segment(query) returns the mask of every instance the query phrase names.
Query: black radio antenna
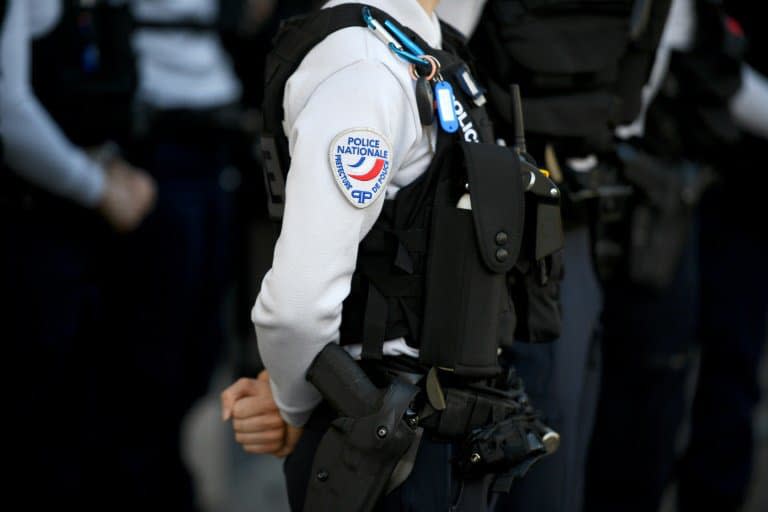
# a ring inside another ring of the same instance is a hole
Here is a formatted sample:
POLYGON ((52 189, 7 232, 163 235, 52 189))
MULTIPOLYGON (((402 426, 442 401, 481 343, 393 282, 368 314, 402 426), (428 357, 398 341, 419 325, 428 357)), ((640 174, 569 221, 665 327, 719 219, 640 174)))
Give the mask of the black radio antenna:
POLYGON ((511 84, 511 104, 513 119, 514 149, 518 154, 524 154, 527 152, 525 138, 524 122, 522 108, 522 102, 520 92, 519 84, 511 84))

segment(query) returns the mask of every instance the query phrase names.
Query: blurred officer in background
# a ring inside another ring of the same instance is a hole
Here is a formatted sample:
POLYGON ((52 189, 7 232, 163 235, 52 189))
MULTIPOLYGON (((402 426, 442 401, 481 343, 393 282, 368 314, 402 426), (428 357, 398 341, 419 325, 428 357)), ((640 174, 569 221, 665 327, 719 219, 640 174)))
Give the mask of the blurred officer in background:
POLYGON ((513 487, 513 492, 501 501, 497 510, 527 510, 572 512, 580 510, 587 448, 592 429, 599 377, 598 334, 601 292, 593 270, 588 221, 601 214, 595 206, 597 196, 616 194, 618 187, 602 186, 601 176, 615 174, 616 161, 613 127, 632 120, 639 109, 642 87, 646 82, 669 6, 669 0, 601 2, 490 0, 470 2, 443 2, 437 10, 443 18, 471 36, 470 46, 482 71, 498 135, 512 142, 515 119, 510 108, 510 83, 521 85, 528 150, 563 186, 566 236, 562 290, 562 337, 551 345, 516 344, 512 349, 514 362, 523 376, 532 399, 542 408, 553 427, 563 434, 563 447, 513 487), (466 12, 471 3, 486 4, 480 20, 466 12))
POLYGON ((156 194, 153 179, 118 156, 130 130, 130 106, 136 75, 130 48, 128 5, 118 2, 102 3, 56 2, 41 0, 10 0, 2 30, 0 61, 0 124, 5 162, 0 171, 0 285, 2 296, 3 339, 10 352, 9 363, 17 370, 13 406, 22 431, 13 437, 12 456, 14 474, 20 481, 11 483, 11 493, 24 489, 24 503, 33 506, 46 501, 62 506, 86 503, 105 473, 113 477, 112 434, 104 428, 112 359, 125 355, 113 351, 113 340, 103 334, 105 277, 114 261, 114 231, 128 232, 138 227, 151 208, 156 194))
MULTIPOLYGON (((585 505, 588 510, 657 511, 666 486, 677 476, 680 480, 678 498, 681 510, 738 510, 745 497, 750 472, 752 411, 757 400, 757 366, 765 332, 766 304, 765 235, 751 220, 740 195, 766 179, 758 172, 747 186, 742 180, 743 158, 752 156, 727 108, 740 86, 744 32, 734 19, 725 17, 720 1, 674 1, 653 74, 646 91, 644 113, 635 124, 618 131, 623 137, 636 137, 623 146, 625 176, 634 181, 636 196, 627 211, 617 246, 623 249, 615 274, 606 277, 603 345, 604 369, 597 419, 589 460, 585 505), (678 467, 676 439, 687 408, 687 385, 699 342, 701 350, 700 371, 695 393, 690 442, 682 462, 678 467), (720 174, 720 182, 710 189, 713 169, 720 174), (745 270, 743 276, 728 271, 737 267, 745 270)), ((757 99, 752 114, 761 107, 757 99)))
POLYGON ((763 208, 759 201, 745 200, 745 195, 768 189, 768 166, 765 162, 765 149, 768 144, 768 57, 765 52, 767 34, 756 2, 725 0, 724 8, 742 27, 747 44, 741 87, 730 103, 730 110, 742 134, 738 144, 722 151, 722 158, 716 162, 722 179, 702 201, 700 262, 702 303, 698 333, 701 346, 700 366, 692 412, 690 440, 683 457, 678 476, 678 503, 680 512, 688 512, 710 508, 725 511, 738 511, 747 498, 756 450, 753 431, 755 406, 760 400, 758 370, 766 344, 766 319, 768 308, 768 239, 763 208))
POLYGON ((159 187, 156 208, 140 229, 124 240, 110 285, 109 314, 117 341, 127 355, 115 363, 122 420, 116 427, 122 436, 120 493, 130 505, 169 503, 175 511, 194 509, 193 485, 180 453, 180 423, 193 402, 204 394, 224 345, 223 305, 230 271, 231 235, 235 193, 239 184, 239 174, 232 164, 229 141, 241 121, 238 104, 241 88, 219 37, 219 3, 215 0, 132 0, 131 5, 136 28, 133 38, 140 80, 135 103, 135 138, 131 156, 154 177, 159 187))

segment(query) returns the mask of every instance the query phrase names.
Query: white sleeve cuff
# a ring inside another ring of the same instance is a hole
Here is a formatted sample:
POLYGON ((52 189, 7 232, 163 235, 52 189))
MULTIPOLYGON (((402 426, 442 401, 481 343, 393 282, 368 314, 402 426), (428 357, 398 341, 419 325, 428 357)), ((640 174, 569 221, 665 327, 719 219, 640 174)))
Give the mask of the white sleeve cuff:
POLYGON ((281 398, 279 389, 275 385, 271 378, 270 383, 272 391, 273 397, 283 419, 292 426, 299 427, 303 427, 309 419, 314 409, 322 400, 322 398, 317 390, 310 383, 306 382, 299 396, 293 396, 294 401, 299 405, 287 406, 281 398))

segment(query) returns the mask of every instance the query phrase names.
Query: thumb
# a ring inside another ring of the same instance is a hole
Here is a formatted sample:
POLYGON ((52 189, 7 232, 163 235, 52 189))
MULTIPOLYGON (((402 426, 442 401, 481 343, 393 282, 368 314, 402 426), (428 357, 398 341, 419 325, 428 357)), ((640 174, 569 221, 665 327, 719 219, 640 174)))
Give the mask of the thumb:
POLYGON ((240 378, 221 393, 222 420, 226 421, 231 418, 235 403, 241 398, 257 394, 256 379, 244 378, 240 378))
POLYGON ((298 442, 303 432, 302 428, 295 427, 286 423, 286 428, 283 448, 274 454, 277 457, 282 458, 292 453, 298 442))

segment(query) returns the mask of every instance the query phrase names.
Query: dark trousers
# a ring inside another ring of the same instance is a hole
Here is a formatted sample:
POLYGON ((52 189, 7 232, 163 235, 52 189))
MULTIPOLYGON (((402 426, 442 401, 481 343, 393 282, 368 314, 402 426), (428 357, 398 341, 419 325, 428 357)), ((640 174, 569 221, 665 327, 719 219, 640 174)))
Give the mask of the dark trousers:
POLYGON ((117 482, 118 492, 129 503, 140 505, 168 503, 175 510, 192 510, 194 496, 192 482, 181 456, 180 424, 189 407, 207 391, 210 378, 224 345, 222 309, 230 265, 230 240, 232 192, 222 187, 222 177, 228 163, 226 147, 208 142, 195 145, 155 139, 140 152, 136 163, 149 171, 157 181, 158 195, 156 207, 139 230, 123 239, 108 291, 109 321, 115 336, 125 349, 124 357, 114 363, 118 407, 114 409, 123 442, 118 448, 121 477, 117 482))
POLYGON ((750 476, 752 443, 752 414, 758 397, 757 372, 760 350, 765 338, 767 280, 765 266, 768 257, 765 235, 753 226, 745 226, 738 213, 738 203, 729 201, 722 190, 713 190, 702 206, 700 236, 692 236, 673 284, 659 294, 629 285, 606 287, 603 341, 603 373, 597 417, 589 458, 585 504, 585 511, 657 511, 666 485, 678 475, 681 510, 710 509, 735 512, 744 498, 750 476), (676 440, 687 406, 686 388, 694 348, 701 350, 701 362, 693 409, 690 440, 682 465, 677 465, 676 440))
POLYGON ((696 235, 692 233, 681 263, 671 285, 661 292, 652 291, 624 282, 606 284, 602 339, 603 367, 598 408, 589 456, 584 511, 625 511, 651 512, 658 509, 664 487, 671 477, 674 465, 676 438, 685 410, 686 384, 691 364, 695 330, 698 322, 698 257, 696 235))
POLYGON ((567 233, 564 257, 565 275, 561 290, 563 328, 562 337, 554 343, 535 345, 517 343, 513 348, 515 359, 514 363, 525 383, 526 389, 535 407, 543 412, 547 424, 559 432, 563 440, 558 452, 539 461, 523 479, 514 483, 510 495, 500 497, 498 511, 578 512, 580 508, 587 447, 592 429, 599 375, 599 352, 594 334, 601 305, 600 290, 592 270, 587 229, 574 229, 567 233))
POLYGON ((109 383, 107 358, 112 346, 102 337, 103 261, 108 252, 109 232, 94 213, 58 201, 48 202, 46 195, 43 202, 25 203, 29 208, 0 209, 0 313, 4 354, 4 376, 7 416, 6 462, 12 473, 7 488, 7 496, 19 496, 29 508, 53 503, 59 506, 82 506, 91 503, 92 491, 103 472, 107 455, 103 450, 111 435, 104 413, 102 389, 109 383))
POLYGON ((709 196, 702 209, 701 257, 700 261, 702 305, 699 333, 701 345, 701 363, 692 412, 690 439, 678 471, 678 499, 680 512, 714 509, 725 512, 739 510, 747 495, 751 474, 754 449, 752 425, 754 409, 759 400, 758 369, 766 340, 766 323, 768 319, 768 238, 763 223, 757 218, 751 218, 740 205, 743 198, 722 188, 709 196))

